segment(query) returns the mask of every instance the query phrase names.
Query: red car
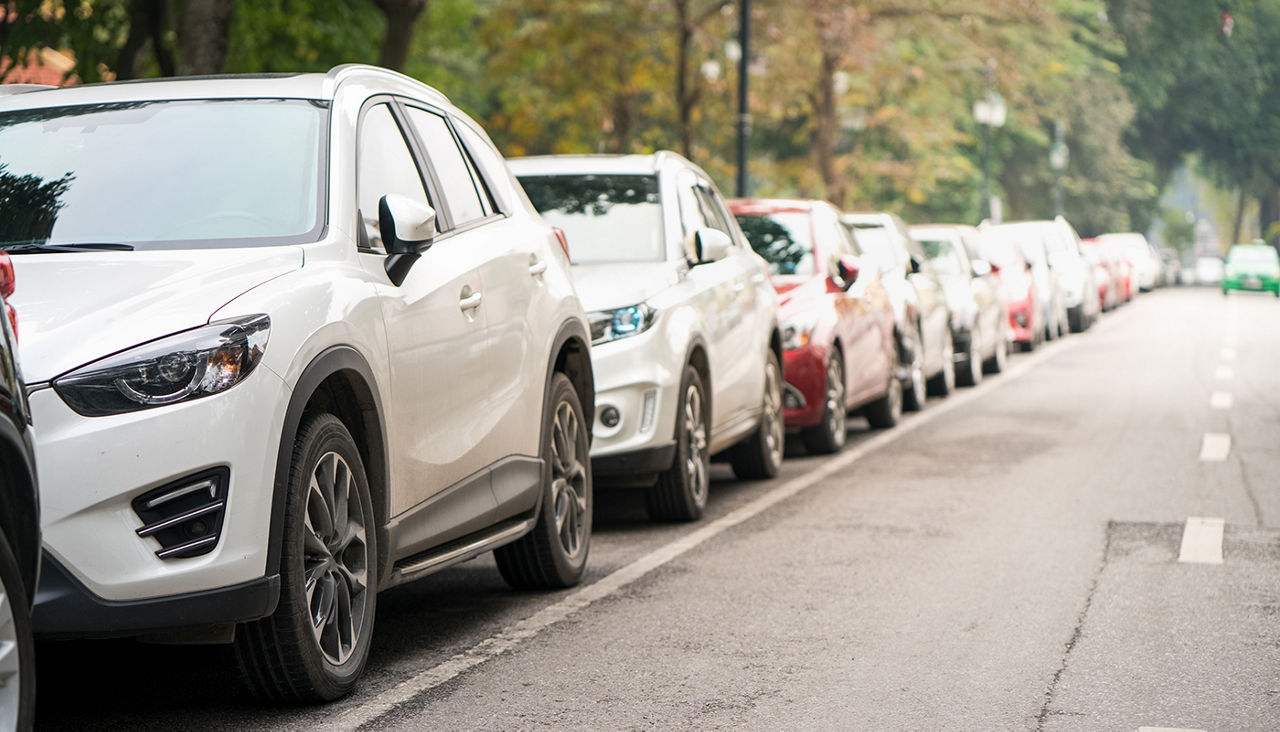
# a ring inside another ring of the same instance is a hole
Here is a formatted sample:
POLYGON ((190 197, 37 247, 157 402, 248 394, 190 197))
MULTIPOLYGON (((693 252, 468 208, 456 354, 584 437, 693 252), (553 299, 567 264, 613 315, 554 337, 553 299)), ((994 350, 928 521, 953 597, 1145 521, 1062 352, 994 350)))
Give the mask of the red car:
POLYGON ((739 199, 728 202, 753 249, 768 261, 773 284, 780 297, 779 319, 783 330, 785 390, 784 414, 788 430, 798 431, 810 453, 831 453, 842 449, 846 438, 846 417, 851 410, 860 409, 874 428, 887 428, 896 424, 902 412, 902 384, 893 331, 893 310, 874 266, 861 271, 858 248, 846 228, 841 225, 837 208, 823 201, 739 199))
POLYGON ((1001 280, 1001 296, 1005 303, 1014 341, 1025 350, 1032 350, 1043 341, 1045 332, 1043 305, 1029 263, 1025 260, 1016 241, 996 231, 984 230, 983 234, 982 253, 1001 280))

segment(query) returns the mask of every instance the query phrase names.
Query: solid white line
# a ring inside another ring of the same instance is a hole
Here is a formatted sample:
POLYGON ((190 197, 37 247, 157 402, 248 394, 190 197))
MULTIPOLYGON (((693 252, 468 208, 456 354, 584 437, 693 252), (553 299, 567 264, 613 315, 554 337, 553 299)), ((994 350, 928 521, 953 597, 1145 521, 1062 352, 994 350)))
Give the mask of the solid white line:
POLYGON ((1220 355, 1222 360, 1228 362, 1236 360, 1237 353, 1234 348, 1223 348, 1220 355))
POLYGON ((1178 563, 1223 564, 1222 549, 1225 521, 1221 518, 1189 517, 1186 522, 1179 553, 1178 563))
POLYGON ((1216 462, 1224 461, 1230 453, 1231 445, 1230 435, 1223 433, 1206 433, 1203 437, 1201 450, 1199 457, 1201 461, 1216 462))
MULTIPOLYGON (((372 721, 419 695, 452 679, 506 652, 576 612, 614 593, 725 531, 747 521, 836 473, 846 470, 852 463, 961 406, 1021 377, 1041 362, 1083 342, 1085 338, 1075 337, 1040 349, 1006 371, 1000 378, 987 380, 976 387, 952 394, 945 402, 929 406, 925 411, 902 422, 896 428, 882 432, 778 486, 721 518, 711 521, 592 583, 573 591, 562 599, 433 667, 420 672, 360 705, 349 708, 315 726, 316 731, 350 730, 372 721)), ((1110 320, 1099 325, 1107 326, 1116 321, 1110 320)))
POLYGON ((1224 410, 1230 409, 1233 405, 1233 395, 1229 392, 1213 392, 1211 395, 1210 404, 1212 408, 1224 410))
POLYGON ((1234 376, 1234 370, 1229 366, 1219 366, 1215 371, 1215 378, 1222 381, 1231 380, 1234 376))

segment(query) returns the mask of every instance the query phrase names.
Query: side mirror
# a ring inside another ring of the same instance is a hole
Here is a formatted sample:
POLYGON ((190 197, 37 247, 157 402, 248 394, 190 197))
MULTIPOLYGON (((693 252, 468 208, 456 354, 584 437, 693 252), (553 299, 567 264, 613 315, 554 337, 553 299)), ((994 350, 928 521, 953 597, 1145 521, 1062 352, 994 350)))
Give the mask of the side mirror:
POLYGON ((971 262, 972 276, 979 278, 984 277, 994 272, 995 268, 989 263, 983 260, 976 259, 971 262))
POLYGON ((430 206, 398 194, 387 194, 379 201, 379 230, 388 255, 384 267, 392 283, 398 286, 402 284, 410 269, 422 252, 431 245, 435 233, 436 211, 430 206))
POLYGON ((717 229, 707 228, 699 228, 691 235, 687 248, 691 253, 695 264, 702 264, 718 261, 726 258, 729 254, 733 242, 726 233, 717 229))
POLYGON ((842 289, 847 290, 852 286, 857 279, 860 273, 861 263, 859 259, 851 255, 843 255, 837 260, 836 267, 842 289))
POLYGON ((922 268, 921 262, 914 256, 910 256, 908 264, 910 274, 917 274, 921 272, 922 268))

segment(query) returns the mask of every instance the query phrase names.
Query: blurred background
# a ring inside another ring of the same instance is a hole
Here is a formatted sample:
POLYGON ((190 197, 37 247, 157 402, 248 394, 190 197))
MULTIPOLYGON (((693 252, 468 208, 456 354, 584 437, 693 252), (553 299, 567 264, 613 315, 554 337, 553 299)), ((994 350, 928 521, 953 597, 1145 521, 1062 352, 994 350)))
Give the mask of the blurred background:
POLYGON ((911 220, 1035 219, 1064 213, 1085 238, 1109 231, 1137 231, 1180 252, 1185 262, 1252 237, 1280 240, 1280 7, 1280 0, 748 0, 651 0, 15 0, 0 8, 0 74, 5 82, 84 83, 168 75, 325 70, 340 63, 361 62, 392 67, 438 88, 487 127, 505 154, 679 151, 711 172, 726 193, 734 192, 740 68, 748 81, 747 192, 753 195, 825 198, 848 210, 889 210, 911 220), (742 10, 749 15, 748 58, 738 38, 742 10))

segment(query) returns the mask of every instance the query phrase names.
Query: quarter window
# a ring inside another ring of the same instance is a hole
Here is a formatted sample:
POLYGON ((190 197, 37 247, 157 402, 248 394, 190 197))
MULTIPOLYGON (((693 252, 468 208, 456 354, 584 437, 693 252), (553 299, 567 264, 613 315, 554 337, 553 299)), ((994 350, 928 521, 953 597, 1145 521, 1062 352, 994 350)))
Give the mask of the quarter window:
POLYGON ((454 226, 462 227, 486 217, 487 213, 482 203, 469 166, 446 120, 439 115, 417 108, 407 108, 408 117, 416 131, 440 185, 441 195, 445 198, 454 226))

